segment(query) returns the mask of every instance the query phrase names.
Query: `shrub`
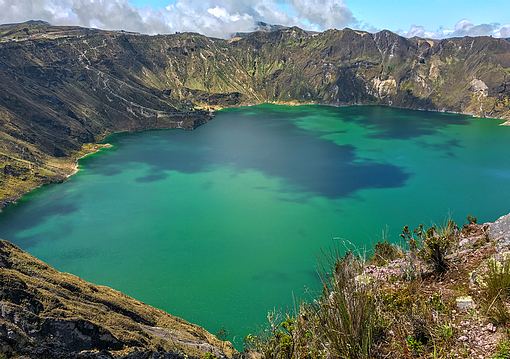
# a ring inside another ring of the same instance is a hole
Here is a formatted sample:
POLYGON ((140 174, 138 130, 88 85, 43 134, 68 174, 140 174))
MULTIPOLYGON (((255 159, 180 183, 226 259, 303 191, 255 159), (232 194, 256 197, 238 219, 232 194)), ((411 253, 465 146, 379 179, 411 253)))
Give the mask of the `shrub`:
POLYGON ((387 240, 379 241, 375 246, 374 253, 371 259, 371 263, 376 264, 374 265, 380 266, 384 265, 396 259, 404 257, 403 256, 402 250, 397 246, 388 242, 387 240))
POLYGON ((437 274, 444 274, 449 268, 449 263, 447 259, 447 256, 456 238, 457 227, 452 220, 448 220, 445 226, 438 228, 434 226, 430 227, 425 233, 423 242, 423 246, 420 253, 424 261, 431 265, 437 274))
MULTIPOLYGON (((457 239, 458 229, 456 225, 452 220, 448 220, 444 226, 439 228, 433 226, 427 229, 421 224, 411 232, 410 228, 406 225, 403 229, 401 236, 408 245, 412 262, 419 255, 425 263, 431 265, 435 273, 441 275, 445 273, 449 267, 447 256, 456 240, 457 239)), ((412 263, 412 268, 415 272, 416 263, 412 263)))
POLYGON ((404 270, 404 278, 409 281, 412 281, 420 277, 421 273, 417 259, 418 249, 421 244, 421 240, 423 225, 421 225, 411 232, 409 226, 405 226, 402 231, 401 235, 400 235, 408 247, 409 253, 407 257, 408 261, 408 265, 404 270))
POLYGON ((468 224, 472 225, 473 224, 477 224, 477 218, 475 216, 469 215, 467 217, 468 224))
POLYGON ((415 234, 417 235, 420 240, 422 235, 422 233, 423 225, 419 225, 412 233, 409 227, 410 226, 404 226, 404 227, 400 236, 402 237, 407 244, 412 255, 416 253, 418 249, 419 245, 419 244, 416 238, 415 239, 415 234))

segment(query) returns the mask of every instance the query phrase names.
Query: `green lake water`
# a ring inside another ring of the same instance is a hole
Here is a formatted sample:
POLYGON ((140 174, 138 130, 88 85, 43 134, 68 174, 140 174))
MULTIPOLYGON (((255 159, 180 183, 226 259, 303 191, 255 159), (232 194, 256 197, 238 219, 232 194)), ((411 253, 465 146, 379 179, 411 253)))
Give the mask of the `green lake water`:
POLYGON ((491 221, 510 211, 510 127, 500 126, 501 121, 450 114, 404 110, 373 106, 333 107, 312 105, 296 107, 262 105, 220 111, 213 121, 193 131, 171 130, 115 135, 106 140, 114 146, 80 161, 80 171, 67 182, 39 188, 0 214, 0 237, 10 240, 60 270, 72 273, 94 283, 108 285, 147 303, 202 326, 214 333, 223 328, 238 345, 247 333, 256 331, 265 323, 266 313, 274 308, 293 308, 294 298, 311 298, 317 288, 317 259, 333 248, 345 249, 350 246, 369 251, 385 230, 392 241, 397 241, 402 226, 442 222, 449 215, 462 223, 467 214, 474 214, 481 221, 491 221))

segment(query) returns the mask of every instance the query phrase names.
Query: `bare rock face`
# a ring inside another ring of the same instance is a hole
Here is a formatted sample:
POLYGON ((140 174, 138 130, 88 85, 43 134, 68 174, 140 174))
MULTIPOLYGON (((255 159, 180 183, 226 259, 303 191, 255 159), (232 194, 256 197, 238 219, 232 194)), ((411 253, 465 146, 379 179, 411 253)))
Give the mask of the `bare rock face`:
POLYGON ((376 96, 381 99, 391 95, 395 95, 397 91, 397 84, 394 78, 392 77, 391 77, 385 80, 381 80, 380 78, 375 78, 372 80, 375 91, 376 96))
POLYGON ((0 352, 8 357, 17 356, 42 359, 79 358, 202 358, 209 354, 219 358, 231 358, 235 353, 230 343, 220 341, 203 329, 147 305, 107 287, 93 285, 72 275, 59 272, 33 257, 6 241, 0 241, 0 352))
POLYGON ((482 80, 477 79, 473 79, 470 84, 471 85, 470 90, 478 94, 483 97, 487 97, 489 88, 488 87, 482 80))
POLYGON ((489 235, 490 239, 496 243, 496 251, 498 255, 502 255, 510 253, 510 214, 507 215, 503 216, 490 225, 489 230, 489 235))
POLYGON ((456 298, 456 306, 458 310, 464 312, 469 310, 475 308, 475 305, 473 299, 469 296, 462 296, 456 298))

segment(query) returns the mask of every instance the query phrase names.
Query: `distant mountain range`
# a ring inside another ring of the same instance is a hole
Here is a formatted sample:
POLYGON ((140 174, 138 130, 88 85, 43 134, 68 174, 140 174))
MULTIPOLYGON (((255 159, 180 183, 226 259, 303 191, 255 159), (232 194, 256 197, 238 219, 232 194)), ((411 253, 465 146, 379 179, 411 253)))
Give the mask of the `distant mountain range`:
POLYGON ((469 37, 438 40, 402 37, 389 31, 374 33, 345 29, 313 33, 294 27, 285 27, 259 23, 259 31, 237 35, 229 39, 216 39, 193 33, 151 36, 119 31, 107 31, 77 27, 57 27, 38 20, 25 23, 0 25, 0 198, 4 203, 43 183, 64 179, 75 170, 76 158, 95 148, 91 144, 116 131, 129 131, 153 128, 193 128, 212 118, 211 109, 268 102, 296 104, 317 103, 340 105, 357 104, 378 104, 416 109, 449 111, 510 120, 510 41, 488 37, 469 37))

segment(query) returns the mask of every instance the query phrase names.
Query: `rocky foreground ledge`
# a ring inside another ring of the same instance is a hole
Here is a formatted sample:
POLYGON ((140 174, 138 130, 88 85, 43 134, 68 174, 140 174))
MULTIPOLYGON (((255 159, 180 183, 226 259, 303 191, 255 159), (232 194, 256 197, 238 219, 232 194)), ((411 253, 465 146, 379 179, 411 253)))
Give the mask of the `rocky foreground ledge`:
MULTIPOLYGON (((385 296, 381 307, 397 320, 397 325, 390 325, 391 329, 386 332, 386 338, 379 343, 379 352, 394 352, 400 354, 393 357, 484 358, 498 359, 510 357, 510 214, 501 217, 493 223, 469 223, 455 229, 451 237, 444 237, 450 241, 447 247, 441 247, 440 239, 429 246, 428 261, 419 255, 413 258, 413 250, 408 250, 399 258, 382 263, 378 257, 368 265, 357 279, 380 286, 378 290, 385 296), (441 250, 445 254, 444 261, 447 265, 443 273, 434 266, 438 261, 438 255, 441 250)), ((439 237, 445 234, 439 229, 439 237)), ((426 246, 422 244, 421 255, 426 246)), ((415 230, 413 237, 417 238, 415 230)))
POLYGON ((458 358, 497 359, 510 358, 510 214, 492 223, 478 224, 476 218, 468 216, 466 224, 460 225, 448 220, 444 225, 427 227, 420 225, 414 229, 405 226, 402 233, 403 248, 385 241, 377 243, 372 257, 368 260, 354 252, 335 259, 331 270, 326 269, 321 277, 323 285, 321 295, 313 301, 301 303, 297 312, 282 316, 274 315, 269 317, 271 324, 265 333, 246 337, 247 351, 266 358, 349 358, 354 359, 403 358, 458 358))
POLYGON ((43 262, 33 257, 7 241, 0 240, 0 358, 105 358, 230 358, 236 353, 230 343, 221 341, 202 328, 140 302, 108 287, 94 285, 69 274, 59 272, 43 262))

